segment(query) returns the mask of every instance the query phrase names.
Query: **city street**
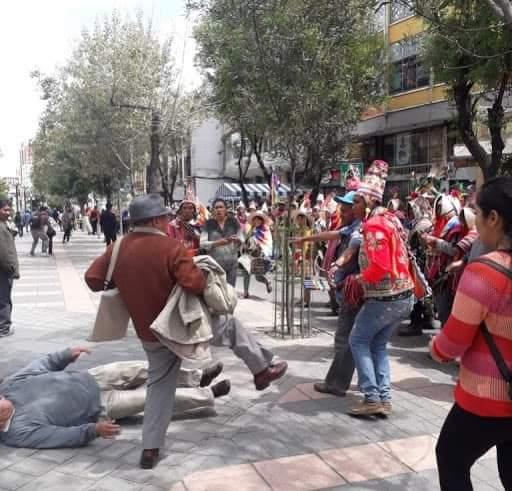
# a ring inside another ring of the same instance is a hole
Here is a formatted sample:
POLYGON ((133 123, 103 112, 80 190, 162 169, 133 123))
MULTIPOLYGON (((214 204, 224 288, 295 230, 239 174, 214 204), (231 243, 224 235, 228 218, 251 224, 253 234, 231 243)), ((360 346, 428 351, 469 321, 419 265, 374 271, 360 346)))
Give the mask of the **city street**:
MULTIPOLYGON (((214 358, 224 361, 225 368, 221 378, 230 377, 232 384, 231 394, 216 401, 216 414, 209 413, 172 422, 169 428, 164 455, 155 470, 145 471, 137 467, 141 449, 142 417, 122 421, 122 434, 115 441, 98 439, 86 448, 38 451, 0 446, 0 490, 58 491, 63 490, 161 491, 324 490, 407 490, 422 491, 439 489, 434 451, 437 434, 451 405, 455 365, 437 365, 427 355, 428 338, 394 338, 389 349, 391 355, 394 411, 389 419, 371 420, 353 419, 345 413, 359 397, 355 391, 342 398, 316 393, 311 385, 324 376, 330 364, 336 318, 327 315, 325 294, 314 296, 314 336, 306 339, 283 339, 272 334, 273 310, 270 296, 254 281, 251 288, 255 293, 251 299, 239 301, 236 314, 261 342, 290 364, 287 376, 263 392, 256 392, 249 371, 228 349, 213 349, 214 358)), ((63 245, 61 232, 54 240, 54 257, 29 257, 30 233, 17 240, 21 277, 13 289, 15 335, 0 340, 0 377, 5 377, 43 354, 76 345, 90 345, 93 353, 80 359, 71 369, 84 369, 112 361, 144 359, 144 354, 133 332, 123 341, 94 345, 85 341, 92 327, 98 296, 89 292, 83 280, 83 273, 93 259, 103 251, 102 239, 77 231, 69 244, 63 245)), ((474 466, 473 478, 476 491, 500 489, 495 460, 490 454, 474 466)))

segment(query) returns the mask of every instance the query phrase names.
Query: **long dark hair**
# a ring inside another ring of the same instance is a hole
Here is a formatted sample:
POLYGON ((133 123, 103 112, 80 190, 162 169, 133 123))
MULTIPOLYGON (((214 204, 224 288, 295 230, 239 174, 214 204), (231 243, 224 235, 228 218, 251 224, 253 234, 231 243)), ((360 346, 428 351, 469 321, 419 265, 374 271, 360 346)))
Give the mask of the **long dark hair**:
POLYGON ((486 218, 493 209, 498 215, 502 218, 503 222, 504 231, 507 236, 512 238, 512 177, 496 177, 486 182, 480 190, 477 196, 477 204, 486 218))

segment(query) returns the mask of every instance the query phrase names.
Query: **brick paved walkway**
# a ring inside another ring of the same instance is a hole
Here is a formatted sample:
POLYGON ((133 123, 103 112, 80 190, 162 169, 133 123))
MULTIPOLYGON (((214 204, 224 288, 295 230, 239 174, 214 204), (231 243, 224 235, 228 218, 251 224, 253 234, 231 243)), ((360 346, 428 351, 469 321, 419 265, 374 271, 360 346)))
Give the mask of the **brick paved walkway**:
MULTIPOLYGON (((174 421, 169 428, 163 459, 153 471, 141 471, 137 465, 141 447, 141 417, 124 421, 122 435, 115 442, 98 439, 86 448, 41 451, 12 449, 0 446, 0 490, 79 490, 210 491, 279 490, 286 491, 324 489, 357 490, 434 490, 438 488, 433 451, 435 440, 450 404, 455 366, 437 366, 427 356, 427 338, 393 339, 390 347, 395 411, 389 420, 369 421, 355 420, 344 414, 358 397, 355 392, 342 399, 314 393, 312 384, 323 377, 330 363, 335 319, 326 315, 322 308, 315 308, 315 323, 323 330, 310 339, 281 340, 268 335, 273 317, 269 296, 254 282, 255 297, 240 302, 236 313, 263 343, 289 362, 289 372, 278 384, 263 392, 255 392, 249 372, 227 349, 213 349, 214 355, 225 362, 225 375, 231 377, 233 389, 230 395, 217 401, 216 415, 174 421)), ((22 279, 15 284, 15 336, 0 340, 0 376, 4 377, 37 356, 69 346, 83 343, 92 325, 97 296, 87 291, 82 279, 85 268, 104 246, 100 239, 77 232, 64 247, 56 237, 55 258, 28 256, 29 238, 18 240, 22 279)), ((143 358, 143 353, 136 338, 131 334, 126 340, 93 346, 93 354, 78 361, 74 368, 86 368, 111 361, 143 358)), ((476 491, 500 489, 494 454, 474 466, 474 481, 476 491)), ((317 304, 326 302, 321 295, 317 304)))

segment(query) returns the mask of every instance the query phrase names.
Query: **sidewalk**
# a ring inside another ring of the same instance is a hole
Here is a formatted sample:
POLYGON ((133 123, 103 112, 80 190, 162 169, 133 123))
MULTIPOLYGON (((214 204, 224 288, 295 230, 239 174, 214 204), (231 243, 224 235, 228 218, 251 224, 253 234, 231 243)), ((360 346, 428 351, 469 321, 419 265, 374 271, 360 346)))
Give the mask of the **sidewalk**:
MULTIPOLYGON (((313 392, 312 383, 324 377, 331 359, 336 318, 327 316, 325 309, 315 308, 315 324, 323 330, 308 339, 283 340, 272 336, 273 311, 269 296, 254 282, 255 298, 240 301, 236 313, 264 344, 289 363, 289 372, 279 383, 262 392, 255 391, 250 373, 228 349, 213 349, 214 356, 225 363, 224 376, 232 378, 231 395, 216 401, 217 414, 194 419, 174 421, 170 425, 163 458, 153 471, 142 471, 138 467, 141 445, 141 417, 123 421, 123 433, 116 441, 98 440, 86 448, 36 451, 0 447, 0 490, 50 490, 175 491, 344 490, 438 490, 434 451, 436 436, 451 405, 455 366, 438 366, 427 357, 427 338, 393 338, 391 345, 394 414, 388 419, 376 421, 357 420, 345 415, 346 411, 359 397, 353 391, 343 399, 313 392)), ((97 295, 89 293, 83 281, 83 272, 104 247, 102 240, 77 232, 65 247, 60 243, 61 233, 55 239, 55 258, 29 256, 29 236, 17 241, 22 275, 14 290, 14 336, 0 340, 0 377, 4 377, 38 356, 73 345, 84 344, 93 322, 97 295)), ((78 361, 73 368, 81 369, 112 361, 145 358, 139 343, 132 332, 124 341, 94 345, 92 355, 78 361)), ((500 489, 494 454, 474 466, 474 484, 477 491, 500 489)))

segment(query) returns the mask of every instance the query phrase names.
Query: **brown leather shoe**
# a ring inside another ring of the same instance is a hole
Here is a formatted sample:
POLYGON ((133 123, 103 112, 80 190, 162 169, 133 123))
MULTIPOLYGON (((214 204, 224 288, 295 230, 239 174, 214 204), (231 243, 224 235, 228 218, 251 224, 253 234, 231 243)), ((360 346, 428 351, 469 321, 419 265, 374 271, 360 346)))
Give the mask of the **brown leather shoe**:
POLYGON ((288 367, 287 363, 283 361, 276 364, 268 367, 264 370, 254 376, 254 382, 256 390, 260 391, 266 389, 270 384, 272 382, 282 377, 286 372, 288 367))
POLYGON ((158 460, 159 454, 159 449, 144 449, 142 452, 140 462, 140 467, 143 469, 152 469, 156 464, 158 460))

